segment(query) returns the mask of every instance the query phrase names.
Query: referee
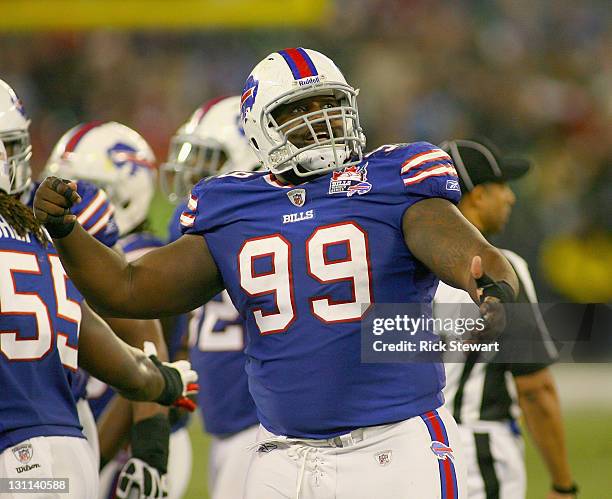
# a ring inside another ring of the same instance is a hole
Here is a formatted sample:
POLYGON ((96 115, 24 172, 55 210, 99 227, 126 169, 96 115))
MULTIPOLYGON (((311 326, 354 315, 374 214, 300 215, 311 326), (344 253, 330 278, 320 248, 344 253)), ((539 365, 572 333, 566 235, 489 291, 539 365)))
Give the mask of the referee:
MULTIPOLYGON (((522 439, 516 419, 522 411, 526 425, 547 467, 552 485, 546 499, 575 499, 577 491, 568 462, 559 401, 555 385, 548 366, 554 362, 556 353, 545 324, 536 306, 524 308, 531 317, 521 318, 533 326, 529 328, 543 340, 532 342, 542 347, 540 364, 478 362, 478 354, 469 354, 465 363, 446 363, 447 384, 444 391, 447 407, 458 423, 468 464, 468 498, 473 499, 523 499, 526 494, 526 476, 522 439)), ((464 216, 486 237, 504 230, 516 197, 507 182, 522 176, 531 168, 527 160, 502 158, 494 145, 486 141, 464 140, 450 140, 439 146, 451 155, 459 176, 463 195, 459 207, 464 216)), ((537 299, 533 283, 525 260, 512 251, 502 250, 518 276, 521 285, 518 302, 537 304, 537 299)), ((434 314, 441 316, 446 303, 473 303, 468 294, 441 282, 434 298, 434 314)))

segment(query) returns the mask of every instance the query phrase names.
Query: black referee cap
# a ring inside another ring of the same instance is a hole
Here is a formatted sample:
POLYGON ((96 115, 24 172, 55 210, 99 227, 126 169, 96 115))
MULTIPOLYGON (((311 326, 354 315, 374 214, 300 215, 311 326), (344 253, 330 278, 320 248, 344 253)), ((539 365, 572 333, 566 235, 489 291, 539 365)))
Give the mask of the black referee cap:
POLYGON ((462 191, 471 191, 476 185, 491 182, 502 183, 519 178, 529 171, 531 164, 528 159, 503 157, 498 148, 487 139, 472 140, 456 139, 443 142, 439 147, 451 156, 460 179, 462 191))

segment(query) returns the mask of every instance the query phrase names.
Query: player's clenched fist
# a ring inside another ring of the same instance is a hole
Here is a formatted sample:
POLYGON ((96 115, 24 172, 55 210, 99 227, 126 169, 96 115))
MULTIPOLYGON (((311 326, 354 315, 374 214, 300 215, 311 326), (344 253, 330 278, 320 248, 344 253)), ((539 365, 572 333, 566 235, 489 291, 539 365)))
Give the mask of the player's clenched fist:
POLYGON ((36 192, 34 200, 33 207, 35 217, 43 223, 51 236, 56 239, 68 235, 71 231, 76 220, 76 216, 70 213, 70 209, 73 204, 80 202, 81 198, 77 192, 77 187, 75 182, 61 179, 56 177, 50 176, 43 181, 36 192))

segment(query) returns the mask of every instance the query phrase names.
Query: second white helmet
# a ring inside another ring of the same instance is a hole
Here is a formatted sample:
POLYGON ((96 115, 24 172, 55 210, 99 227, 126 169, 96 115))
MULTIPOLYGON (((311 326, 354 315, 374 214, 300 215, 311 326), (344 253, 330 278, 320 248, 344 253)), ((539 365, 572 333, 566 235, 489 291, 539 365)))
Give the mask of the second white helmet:
POLYGON ((115 209, 115 217, 121 236, 127 234, 146 220, 155 189, 155 157, 153 151, 143 137, 134 130, 120 123, 114 122, 91 122, 78 125, 64 134, 54 148, 42 175, 53 175, 69 179, 84 180, 94 183, 106 191, 115 209))
POLYGON ((161 188, 173 203, 183 199, 197 181, 206 177, 236 170, 251 171, 260 166, 260 161, 250 147, 240 120, 240 96, 232 96, 212 100, 199 107, 185 124, 181 126, 171 140, 167 160, 160 168, 161 188))

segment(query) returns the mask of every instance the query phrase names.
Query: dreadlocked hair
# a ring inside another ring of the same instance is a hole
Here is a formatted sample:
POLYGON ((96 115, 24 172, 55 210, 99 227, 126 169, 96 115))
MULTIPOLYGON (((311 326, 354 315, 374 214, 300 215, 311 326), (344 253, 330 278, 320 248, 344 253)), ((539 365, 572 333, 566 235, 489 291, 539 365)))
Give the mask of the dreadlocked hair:
POLYGON ((22 203, 16 198, 0 191, 0 213, 20 237, 25 237, 27 233, 33 234, 38 241, 45 247, 50 243, 50 241, 40 222, 35 218, 32 210, 22 203))

